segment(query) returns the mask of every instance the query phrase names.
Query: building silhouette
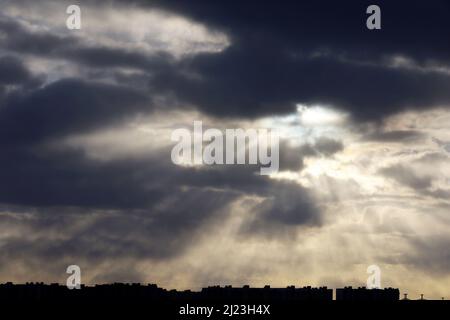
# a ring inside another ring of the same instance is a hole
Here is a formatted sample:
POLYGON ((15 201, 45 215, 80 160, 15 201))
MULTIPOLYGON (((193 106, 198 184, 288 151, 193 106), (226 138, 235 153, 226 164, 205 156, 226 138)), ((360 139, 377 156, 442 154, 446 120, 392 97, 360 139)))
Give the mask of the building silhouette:
MULTIPOLYGON (((127 284, 119 283, 90 286, 81 285, 81 289, 69 289, 65 286, 54 283, 50 284, 38 283, 15 284, 10 283, 0 284, 0 301, 7 301, 87 301, 125 301, 136 302, 140 301, 167 302, 175 302, 198 301, 216 303, 227 301, 239 303, 254 302, 294 303, 299 302, 325 302, 333 300, 333 290, 326 287, 315 288, 310 286, 297 288, 293 285, 285 288, 272 288, 268 286, 261 288, 253 288, 247 285, 242 287, 222 286, 211 286, 198 291, 186 290, 182 291, 162 289, 155 284, 144 285, 137 283, 127 284)), ((400 290, 395 288, 375 289, 345 287, 336 289, 336 300, 356 302, 378 301, 383 302, 400 300, 400 290)))
POLYGON ((350 287, 345 287, 336 289, 336 301, 350 301, 354 302, 363 301, 398 301, 400 298, 400 293, 399 289, 392 288, 376 289, 368 289, 365 287, 354 288, 350 287))

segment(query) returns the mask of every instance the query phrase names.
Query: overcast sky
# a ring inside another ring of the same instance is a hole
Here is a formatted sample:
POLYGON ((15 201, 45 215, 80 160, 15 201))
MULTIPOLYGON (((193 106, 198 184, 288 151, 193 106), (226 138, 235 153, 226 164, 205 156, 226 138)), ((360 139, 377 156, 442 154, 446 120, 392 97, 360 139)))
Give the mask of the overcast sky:
POLYGON ((167 288, 194 289, 213 284, 286 286, 292 285, 365 286, 369 264, 381 267, 383 287, 395 286, 415 297, 421 293, 433 298, 450 297, 450 4, 446 1, 375 1, 381 8, 382 30, 366 29, 366 8, 374 1, 299 1, 270 3, 263 1, 225 1, 221 4, 206 1, 52 1, 0 0, 0 282, 48 281, 65 283, 65 267, 75 263, 82 268, 82 281, 89 284, 119 281, 151 282, 167 288), (171 131, 181 127, 191 128, 195 119, 212 128, 276 128, 280 133, 280 172, 262 177, 254 166, 177 166, 171 162, 171 131), (82 30, 66 29, 66 7, 71 4, 81 5, 82 30))

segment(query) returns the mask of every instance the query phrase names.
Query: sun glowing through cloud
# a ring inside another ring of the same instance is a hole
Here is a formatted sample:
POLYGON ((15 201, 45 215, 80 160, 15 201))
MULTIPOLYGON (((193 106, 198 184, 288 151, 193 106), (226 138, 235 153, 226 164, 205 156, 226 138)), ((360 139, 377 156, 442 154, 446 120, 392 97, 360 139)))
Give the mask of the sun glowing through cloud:
POLYGON ((348 116, 345 112, 339 112, 330 108, 325 107, 321 106, 308 106, 300 104, 297 104, 297 110, 299 114, 301 123, 306 126, 323 126, 338 125, 343 124, 346 120, 348 116))

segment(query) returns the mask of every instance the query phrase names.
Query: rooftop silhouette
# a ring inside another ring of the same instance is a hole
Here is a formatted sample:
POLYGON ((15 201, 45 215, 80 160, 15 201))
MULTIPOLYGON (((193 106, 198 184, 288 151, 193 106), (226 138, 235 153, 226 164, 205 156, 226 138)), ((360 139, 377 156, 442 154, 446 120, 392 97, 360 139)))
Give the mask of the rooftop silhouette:
MULTIPOLYGON (((241 287, 223 286, 210 286, 199 291, 186 290, 182 291, 164 289, 159 287, 155 284, 125 283, 104 284, 91 286, 81 285, 80 289, 68 289, 65 285, 37 283, 15 284, 9 282, 0 286, 0 301, 7 301, 73 301, 127 301, 134 302, 142 300, 158 302, 175 302, 200 301, 213 303, 226 301, 241 302, 280 302, 292 303, 304 301, 324 302, 333 300, 333 289, 322 287, 317 288, 309 286, 297 288, 293 285, 285 288, 274 288, 267 286, 260 288, 253 288, 247 285, 241 287)), ((395 288, 375 289, 345 287, 336 289, 336 301, 400 301, 400 290, 395 288)))
POLYGON ((368 289, 364 287, 355 288, 349 287, 336 289, 336 300, 339 301, 399 301, 400 293, 399 289, 392 288, 376 289, 368 289))

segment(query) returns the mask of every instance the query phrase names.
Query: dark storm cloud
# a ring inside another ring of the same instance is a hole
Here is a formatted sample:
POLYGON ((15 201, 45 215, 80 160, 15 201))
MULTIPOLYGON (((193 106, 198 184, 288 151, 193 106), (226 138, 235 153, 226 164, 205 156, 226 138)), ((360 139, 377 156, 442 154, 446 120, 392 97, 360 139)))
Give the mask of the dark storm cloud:
POLYGON ((47 58, 56 58, 66 60, 93 68, 124 67, 134 68, 144 71, 158 71, 162 72, 169 67, 173 69, 173 57, 166 53, 158 52, 150 55, 124 48, 112 48, 99 44, 88 44, 81 39, 70 35, 57 35, 49 31, 33 31, 18 22, 7 17, 0 17, 0 43, 11 53, 30 54, 47 58))
MULTIPOLYGON (((232 202, 242 196, 254 195, 268 200, 264 203, 264 213, 259 218, 259 231, 268 230, 275 231, 286 226, 290 223, 294 226, 317 224, 320 214, 306 190, 298 185, 273 181, 256 173, 259 168, 243 166, 221 166, 202 169, 186 168, 173 165, 170 160, 170 149, 161 150, 155 155, 133 160, 128 159, 109 161, 101 163, 88 159, 81 151, 63 148, 56 150, 34 150, 10 147, 7 151, 8 156, 0 159, 0 203, 24 207, 23 211, 33 210, 57 220, 71 214, 84 215, 101 210, 113 210, 116 214, 99 218, 82 232, 57 243, 45 243, 45 238, 41 242, 42 247, 34 248, 35 253, 48 258, 63 255, 81 255, 92 260, 113 256, 147 257, 162 259, 183 252, 195 238, 197 232, 219 217, 221 222, 229 214, 228 207, 232 202), (279 205, 289 200, 289 204, 279 205)), ((12 239, 2 250, 13 255, 19 249, 27 246, 27 239, 12 239)), ((36 230, 52 229, 53 222, 47 218, 33 226, 36 230)), ((64 232, 64 224, 58 229, 64 232)))
POLYGON ((141 53, 128 51, 121 49, 113 49, 105 47, 83 47, 79 48, 68 48, 59 52, 63 56, 68 57, 74 61, 79 62, 85 65, 96 68, 117 67, 127 67, 149 72, 151 73, 156 72, 167 72, 174 68, 173 58, 168 54, 161 52, 151 55, 146 55, 141 53))
POLYGON ((23 64, 21 60, 16 58, 12 56, 4 56, 0 58, 0 111, 9 92, 14 88, 19 88, 23 90, 27 90, 32 89, 39 85, 42 80, 32 75, 23 64))
MULTIPOLYGON (((82 256, 91 261, 109 257, 150 257, 158 259, 172 256, 184 250, 195 237, 196 232, 218 214, 227 215, 221 211, 239 196, 251 194, 270 199, 273 208, 271 213, 269 201, 265 205, 265 214, 260 217, 261 225, 274 231, 278 226, 270 226, 271 221, 285 226, 291 218, 294 225, 313 223, 319 213, 309 201, 306 191, 299 186, 286 186, 282 183, 273 183, 266 178, 255 174, 256 167, 235 168, 227 167, 210 170, 200 170, 177 167, 171 164, 169 150, 161 150, 161 155, 135 160, 117 160, 101 163, 88 159, 82 151, 65 147, 50 149, 42 148, 42 143, 74 134, 87 132, 118 123, 131 116, 152 110, 151 101, 148 94, 120 85, 107 84, 79 79, 63 79, 30 91, 20 89, 12 91, 3 102, 0 112, 0 139, 5 157, 0 158, 0 204, 22 206, 24 212, 37 210, 39 215, 51 213, 54 220, 44 219, 37 225, 33 224, 34 231, 50 229, 56 222, 63 233, 67 227, 61 215, 73 214, 76 209, 77 215, 99 210, 115 210, 119 214, 108 217, 99 218, 84 231, 56 243, 44 237, 33 245, 26 239, 10 239, 1 249, 12 261, 18 255, 52 258, 64 256, 82 256), (272 189, 281 188, 294 188, 296 196, 296 206, 281 210, 279 215, 275 214, 275 206, 283 200, 278 199, 282 194, 273 194, 272 189), (304 201, 306 210, 294 211, 301 208, 304 201)), ((7 81, 27 82, 30 74, 17 59, 10 65, 19 71, 15 79, 7 81)))
MULTIPOLYGON (((242 195, 252 195, 264 198, 263 202, 256 208, 258 224, 260 231, 265 230, 279 231, 280 227, 286 226, 315 225, 320 222, 320 212, 308 190, 298 184, 289 182, 266 179, 268 177, 257 175, 259 168, 248 166, 227 166, 195 171, 186 170, 177 182, 182 185, 189 185, 198 187, 212 185, 216 188, 222 189, 235 194, 242 195)), ((250 226, 243 226, 244 230, 250 226)), ((255 222, 250 223, 252 226, 255 222)))
POLYGON ((374 133, 364 136, 362 140, 370 141, 385 142, 395 142, 400 143, 411 142, 416 141, 427 136, 422 132, 415 130, 398 130, 396 131, 377 131, 374 133))
POLYGON ((47 259, 54 259, 66 257, 82 257, 92 263, 101 261, 107 258, 141 258, 164 259, 172 257, 190 246, 196 238, 196 232, 203 229, 208 221, 214 220, 220 213, 219 208, 227 204, 230 200, 230 194, 197 189, 184 192, 178 192, 159 199, 155 206, 140 210, 111 211, 99 213, 92 209, 89 213, 84 209, 78 208, 79 212, 75 215, 68 213, 62 208, 55 210, 43 208, 34 219, 30 219, 26 216, 22 218, 23 225, 34 231, 39 240, 31 242, 27 237, 17 238, 11 237, 1 248, 5 258, 15 258, 18 254, 31 257, 36 256, 47 259), (47 235, 56 232, 60 235, 58 241, 54 241, 47 235), (71 223, 76 225, 77 221, 86 221, 81 228, 72 228, 71 223), (163 204, 165 209, 159 209, 163 204))
POLYGON ((227 1, 212 3, 207 0, 203 0, 187 3, 172 0, 156 1, 144 1, 137 1, 144 5, 160 7, 192 18, 211 27, 228 32, 237 46, 244 47, 246 42, 259 43, 261 51, 276 43, 280 53, 291 50, 298 53, 314 52, 321 48, 322 52, 360 58, 373 58, 382 59, 388 54, 405 54, 413 58, 423 61, 434 59, 450 63, 450 44, 442 40, 447 38, 450 32, 450 24, 448 20, 450 5, 446 0, 428 1, 426 6, 420 2, 396 1, 377 1, 376 4, 382 8, 382 30, 370 31, 366 28, 367 8, 373 1, 344 2, 328 1, 300 1, 264 2, 253 0, 238 3, 227 1))
POLYGON ((344 147, 342 142, 332 139, 325 137, 320 137, 315 141, 314 146, 315 150, 316 150, 320 153, 326 156, 330 156, 338 152, 343 150, 344 147))
POLYGON ((321 222, 321 217, 317 206, 308 194, 307 190, 296 183, 283 183, 275 184, 270 197, 269 197, 257 206, 255 215, 249 224, 243 225, 241 229, 242 233, 250 236, 254 234, 260 234, 270 237, 282 235, 288 236, 290 231, 294 230, 300 226, 320 226, 321 222))
POLYGON ((161 93, 172 94, 182 101, 197 106, 204 112, 219 116, 250 117, 291 112, 295 110, 295 103, 328 104, 350 111, 355 118, 362 120, 378 120, 390 114, 410 108, 426 108, 439 105, 447 105, 450 101, 450 78, 448 74, 408 68, 394 68, 385 65, 387 56, 401 55, 417 60, 418 64, 424 66, 429 62, 444 65, 449 65, 450 51, 448 41, 441 41, 450 35, 450 27, 445 12, 449 12, 449 4, 444 1, 434 1, 425 8, 417 4, 393 2, 378 3, 382 8, 383 30, 369 31, 365 26, 367 3, 305 2, 286 2, 282 5, 248 1, 238 5, 232 2, 213 5, 203 1, 188 5, 167 1, 161 3, 140 1, 143 6, 158 6, 181 14, 228 34, 231 40, 230 46, 222 52, 208 53, 186 58, 175 64, 168 55, 146 56, 141 53, 115 48, 85 46, 79 39, 29 31, 9 20, 0 24, 6 35, 5 46, 13 50, 44 55, 54 55, 93 67, 127 66, 151 72, 150 87, 159 89, 161 93), (427 21, 425 26, 419 21, 427 21))
POLYGON ((303 159, 304 155, 302 151, 303 151, 301 147, 291 147, 287 142, 282 142, 279 147, 279 167, 280 171, 287 170, 297 171, 303 168, 303 159))
POLYGON ((279 168, 281 171, 285 170, 298 171, 302 169, 304 165, 304 157, 331 157, 336 153, 344 149, 343 142, 325 137, 318 137, 314 143, 310 143, 297 146, 292 146, 285 141, 281 141, 279 148, 279 168))
POLYGON ((32 79, 33 77, 20 60, 10 56, 0 57, 0 85, 11 84, 21 84, 26 82, 32 79))
POLYGON ((380 173, 385 176, 411 188, 418 191, 426 189, 430 187, 433 179, 429 176, 420 176, 413 170, 401 164, 398 164, 393 166, 380 170, 380 173))
POLYGON ((2 111, 2 107, 6 102, 7 97, 9 96, 11 92, 16 92, 20 91, 25 92, 29 92, 35 89, 40 85, 41 85, 43 80, 42 77, 33 75, 26 67, 21 60, 13 56, 1 56, 0 59, 0 114, 2 111))
MULTIPOLYGON (((443 13, 450 8, 445 1, 436 1, 426 8, 413 4, 402 5, 390 2, 380 3, 383 15, 383 30, 369 31, 365 26, 367 4, 313 2, 301 3, 288 1, 282 5, 247 2, 237 5, 231 2, 212 6, 207 2, 201 1, 188 6, 168 1, 159 5, 165 9, 176 12, 227 33, 231 39, 231 45, 222 52, 201 54, 183 59, 176 64, 168 55, 147 56, 141 53, 115 48, 86 46, 77 39, 68 38, 63 40, 61 36, 27 31, 21 26, 5 20, 0 27, 11 32, 6 34, 6 44, 11 50, 47 55, 54 55, 93 67, 131 67, 152 73, 148 86, 158 89, 162 93, 175 95, 182 102, 197 106, 204 112, 218 116, 249 117, 287 113, 295 110, 296 103, 332 105, 350 111, 355 118, 361 120, 378 120, 388 115, 410 108, 425 108, 450 103, 450 79, 449 74, 404 68, 394 68, 385 65, 387 56, 401 55, 418 60, 419 64, 431 61, 438 64, 449 65, 450 50, 447 41, 441 41, 450 35, 450 24, 443 13), (420 16, 427 16, 427 25, 408 23, 420 16), (400 14, 405 19, 397 19, 400 14), (42 53, 38 48, 45 48, 42 53)), ((151 1, 150 6, 158 5, 151 1)))
POLYGON ((100 128, 125 119, 140 112, 151 111, 151 100, 145 95, 135 90, 118 85, 113 85, 91 82, 75 79, 66 79, 55 82, 31 92, 18 91, 12 93, 6 98, 0 111, 0 141, 5 145, 15 145, 23 143, 33 143, 49 137, 60 138, 71 133, 82 132, 100 128))
POLYGON ((8 157, 1 158, 0 173, 2 180, 0 202, 33 206, 75 206, 99 208, 139 208, 157 199, 159 195, 164 195, 166 191, 154 187, 147 179, 154 178, 150 173, 157 174, 152 170, 151 159, 147 159, 148 162, 135 163, 128 161, 100 164, 87 160, 81 151, 63 151, 47 152, 16 148, 12 148, 8 150, 8 157))
POLYGON ((198 21, 227 32, 233 42, 222 53, 197 55, 186 63, 193 72, 200 75, 200 79, 185 78, 176 73, 162 73, 160 89, 174 90, 179 97, 199 106, 205 112, 223 116, 246 116, 250 117, 294 111, 295 103, 315 103, 330 104, 350 111, 355 118, 365 120, 378 120, 393 113, 409 108, 424 108, 450 103, 450 77, 446 74, 388 67, 383 64, 388 56, 401 55, 417 60, 419 64, 431 61, 449 66, 450 60, 450 47, 446 39, 450 34, 450 25, 447 15, 450 11, 449 4, 444 1, 433 1, 425 7, 418 4, 394 2, 382 2, 383 30, 370 32, 365 26, 365 10, 370 3, 314 2, 296 2, 290 1, 280 4, 249 1, 238 5, 232 1, 215 5, 202 1, 187 5, 169 1, 160 3, 161 7, 189 16, 198 21))
POLYGON ((221 116, 235 116, 252 117, 296 111, 296 103, 332 105, 351 112, 354 118, 362 120, 378 120, 388 115, 410 108, 421 108, 450 103, 450 77, 445 74, 417 72, 406 69, 393 68, 382 66, 352 64, 336 60, 330 57, 296 58, 285 52, 279 52, 276 46, 262 47, 260 42, 252 47, 248 44, 244 44, 240 47, 232 47, 219 54, 205 54, 196 56, 172 73, 166 72, 155 77, 154 84, 159 90, 173 93, 183 101, 199 106, 203 112, 221 116), (201 76, 195 79, 177 71, 186 69, 201 76))
POLYGON ((51 56, 58 50, 69 45, 73 46, 78 44, 78 40, 70 36, 59 36, 47 31, 31 31, 29 30, 16 20, 0 14, 0 42, 3 48, 16 53, 25 54, 32 54, 44 56, 51 56))
POLYGON ((221 211, 239 195, 233 192, 210 190, 206 184, 201 187, 188 186, 188 181, 182 181, 184 170, 169 163, 170 153, 165 153, 159 158, 148 158, 138 161, 114 161, 110 163, 100 164, 89 161, 79 152, 63 152, 59 154, 34 155, 16 152, 0 162, 0 176, 2 180, 0 202, 5 204, 2 209, 8 211, 8 204, 13 205, 14 217, 23 216, 21 226, 28 226, 40 240, 31 242, 26 237, 10 238, 1 248, 4 258, 13 260, 19 256, 39 257, 48 259, 67 257, 81 257, 91 262, 98 262, 105 258, 123 257, 164 259, 181 252, 195 239, 195 235, 209 220, 229 214, 221 211), (92 220, 74 233, 71 226, 86 218, 92 220), (46 236, 50 232, 57 232, 61 237, 56 242, 46 236), (28 212, 35 213, 35 218, 30 221, 26 217, 28 212))

